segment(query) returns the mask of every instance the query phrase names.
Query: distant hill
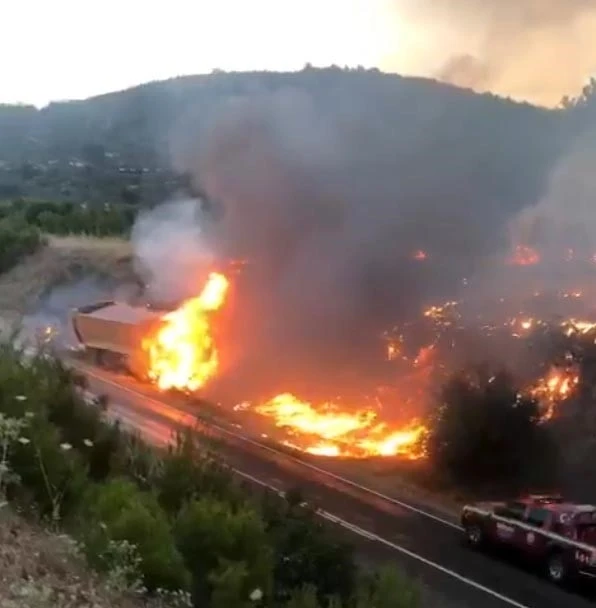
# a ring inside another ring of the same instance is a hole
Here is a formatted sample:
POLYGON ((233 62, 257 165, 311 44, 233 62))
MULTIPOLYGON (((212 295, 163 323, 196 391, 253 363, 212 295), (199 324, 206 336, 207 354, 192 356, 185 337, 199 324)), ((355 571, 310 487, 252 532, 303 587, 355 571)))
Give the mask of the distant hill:
POLYGON ((322 122, 344 130, 343 142, 352 148, 349 161, 361 173, 380 175, 389 172, 425 197, 433 196, 439 187, 444 196, 487 196, 515 206, 538 195, 544 175, 563 143, 561 112, 549 111, 487 95, 481 95, 430 80, 383 74, 375 70, 327 69, 307 69, 297 73, 225 73, 175 78, 79 101, 53 103, 40 110, 26 106, 0 106, 0 198, 27 196, 74 199, 138 198, 156 200, 184 184, 176 175, 190 167, 181 156, 235 97, 259 99, 285 91, 296 91, 308 98, 322 122))

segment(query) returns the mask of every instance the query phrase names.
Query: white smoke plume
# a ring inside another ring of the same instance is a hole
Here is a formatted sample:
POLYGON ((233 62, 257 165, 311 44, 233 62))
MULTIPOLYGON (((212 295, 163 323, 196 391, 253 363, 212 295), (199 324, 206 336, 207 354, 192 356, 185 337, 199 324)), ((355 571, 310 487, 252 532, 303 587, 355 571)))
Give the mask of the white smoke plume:
POLYGON ((201 226, 201 202, 193 198, 166 203, 139 215, 132 230, 131 237, 135 258, 135 270, 146 286, 145 294, 149 301, 166 306, 197 294, 212 263, 212 259, 201 226))

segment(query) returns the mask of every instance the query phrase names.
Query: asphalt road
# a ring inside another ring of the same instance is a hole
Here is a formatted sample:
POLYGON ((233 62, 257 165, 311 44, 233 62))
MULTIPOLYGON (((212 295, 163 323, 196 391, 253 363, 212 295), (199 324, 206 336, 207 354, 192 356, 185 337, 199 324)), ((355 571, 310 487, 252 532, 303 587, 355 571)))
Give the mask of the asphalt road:
MULTIPOLYGON (((237 437, 231 433, 242 433, 230 425, 228 430, 222 430, 227 442, 221 448, 224 459, 251 483, 266 486, 281 492, 299 486, 306 500, 322 510, 321 516, 341 526, 344 533, 349 533, 357 550, 370 559, 396 562, 399 566, 445 600, 445 605, 463 608, 503 608, 507 606, 521 608, 581 608, 593 605, 586 594, 571 593, 546 582, 537 575, 494 557, 474 552, 462 545, 462 533, 456 521, 407 501, 400 501, 398 496, 386 497, 374 494, 281 453, 237 437)), ((174 408, 169 398, 103 371, 92 370, 88 374, 90 391, 96 394, 106 394, 110 399, 110 411, 127 425, 137 428, 154 442, 167 442, 174 428, 195 423, 195 419, 178 401, 174 408)))

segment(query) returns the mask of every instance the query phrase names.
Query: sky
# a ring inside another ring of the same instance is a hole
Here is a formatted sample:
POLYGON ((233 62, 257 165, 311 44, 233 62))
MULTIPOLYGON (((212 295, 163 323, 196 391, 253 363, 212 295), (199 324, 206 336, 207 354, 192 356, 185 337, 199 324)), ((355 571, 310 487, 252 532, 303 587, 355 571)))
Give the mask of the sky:
POLYGON ((566 94, 576 94, 596 66, 596 0, 299 0, 2 0, 3 33, 0 40, 0 102, 26 102, 41 106, 53 100, 82 98, 174 76, 209 72, 216 68, 228 71, 265 69, 279 71, 300 70, 305 64, 377 67, 386 71, 434 77, 478 90, 487 90, 544 105, 554 105, 566 94))

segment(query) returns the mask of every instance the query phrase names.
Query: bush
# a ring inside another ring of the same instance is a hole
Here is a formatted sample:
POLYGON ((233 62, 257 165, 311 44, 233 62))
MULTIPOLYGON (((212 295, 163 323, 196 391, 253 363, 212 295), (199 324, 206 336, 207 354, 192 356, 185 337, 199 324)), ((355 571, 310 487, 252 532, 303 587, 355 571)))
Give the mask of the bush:
POLYGON ((163 508, 171 514, 175 516, 183 504, 197 497, 212 497, 216 499, 225 501, 232 506, 239 506, 246 501, 246 496, 242 494, 238 485, 227 468, 211 454, 191 431, 177 434, 163 459, 160 474, 154 480, 154 484, 163 508))
POLYGON ((85 498, 85 506, 82 512, 83 532, 88 559, 94 565, 105 570, 110 570, 109 558, 112 554, 110 549, 112 541, 126 541, 136 548, 140 561, 140 568, 146 588, 151 591, 162 589, 178 590, 187 588, 189 580, 182 558, 174 544, 167 519, 153 496, 149 493, 141 491, 131 482, 119 478, 92 488, 85 498))
MULTIPOLYGON (((227 580, 234 588, 234 602, 249 598, 250 592, 259 587, 266 594, 271 587, 272 554, 264 524, 258 513, 247 507, 232 510, 227 503, 211 498, 203 498, 189 503, 181 512, 175 526, 176 543, 183 556, 187 567, 193 574, 193 594, 196 605, 202 605, 212 597, 215 587, 219 584, 221 597, 223 581, 227 580)), ((233 600, 227 595, 229 601, 233 600)))
POLYGON ((386 567, 366 578, 359 587, 355 608, 417 608, 421 603, 419 588, 395 569, 386 567))
POLYGON ((317 589, 319 601, 324 601, 327 597, 336 596, 344 602, 352 596, 356 587, 356 567, 352 547, 333 538, 328 530, 317 518, 313 510, 299 505, 303 499, 297 495, 294 499, 292 493, 288 493, 289 500, 281 500, 276 497, 265 496, 263 509, 275 555, 274 574, 275 587, 274 592, 276 599, 280 601, 287 600, 295 590, 309 585, 317 589))
POLYGON ((505 373, 492 374, 485 370, 478 369, 469 374, 456 374, 446 385, 442 393, 441 404, 428 441, 429 456, 436 470, 450 481, 462 486, 518 489, 520 485, 528 483, 546 484, 552 481, 556 471, 556 451, 547 427, 540 423, 539 405, 534 399, 522 396, 511 377, 505 373))
POLYGON ((15 222, 8 219, 4 219, 0 221, 0 273, 5 272, 17 264, 22 258, 33 253, 44 243, 40 232, 34 227, 15 222))

